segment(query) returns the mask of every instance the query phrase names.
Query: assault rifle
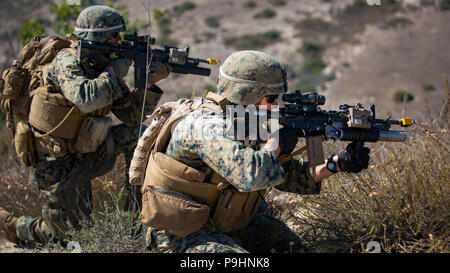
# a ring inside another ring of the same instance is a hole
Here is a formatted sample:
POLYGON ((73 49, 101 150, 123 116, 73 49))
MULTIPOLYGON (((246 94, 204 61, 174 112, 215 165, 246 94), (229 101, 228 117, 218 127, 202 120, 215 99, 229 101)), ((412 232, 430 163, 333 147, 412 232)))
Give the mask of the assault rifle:
POLYGON ((125 34, 123 40, 120 45, 115 46, 100 44, 93 42, 80 40, 78 46, 78 58, 81 60, 91 57, 99 52, 106 51, 114 52, 119 58, 126 58, 134 61, 134 82, 135 88, 144 89, 145 85, 147 69, 147 65, 155 62, 168 63, 172 68, 172 73, 191 74, 205 76, 209 76, 211 71, 209 68, 199 67, 199 63, 216 64, 216 60, 212 58, 204 59, 194 58, 188 57, 189 53, 189 46, 183 49, 173 46, 161 45, 161 49, 149 47, 155 43, 155 38, 148 35, 139 36, 135 33, 132 34, 125 34), (91 50, 90 53, 82 54, 85 48, 91 50))
POLYGON ((403 118, 399 120, 385 119, 377 119, 375 115, 375 104, 371 104, 367 110, 360 103, 353 106, 345 104, 340 106, 338 111, 329 111, 321 110, 319 105, 324 105, 326 100, 325 96, 314 93, 309 93, 303 94, 298 89, 296 91, 284 94, 282 98, 287 104, 279 108, 279 116, 280 124, 284 126, 301 129, 301 133, 300 137, 305 137, 307 145, 305 148, 298 150, 283 160, 287 160, 293 156, 302 152, 307 149, 308 160, 311 166, 316 166, 324 163, 324 158, 322 146, 322 141, 329 139, 344 141, 355 141, 361 149, 365 142, 375 142, 379 141, 396 142, 405 142, 407 138, 407 132, 403 131, 390 130, 391 125, 398 125, 402 127, 408 127, 412 125, 411 118, 403 118))

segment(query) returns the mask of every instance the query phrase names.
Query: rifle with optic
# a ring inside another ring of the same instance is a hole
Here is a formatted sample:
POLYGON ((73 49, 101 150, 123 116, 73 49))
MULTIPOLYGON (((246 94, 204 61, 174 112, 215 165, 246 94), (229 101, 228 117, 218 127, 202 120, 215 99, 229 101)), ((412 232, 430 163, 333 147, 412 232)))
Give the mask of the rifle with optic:
POLYGON ((115 46, 97 43, 90 41, 80 40, 78 46, 78 56, 79 60, 89 59, 100 52, 108 51, 115 54, 120 58, 126 58, 134 61, 134 82, 135 88, 144 89, 147 75, 147 67, 151 67, 152 62, 168 63, 172 68, 172 73, 188 74, 192 74, 204 76, 209 76, 211 71, 209 68, 199 67, 200 63, 212 64, 213 65, 217 63, 214 58, 202 59, 189 57, 189 46, 183 49, 173 46, 161 45, 161 48, 151 48, 151 45, 155 44, 156 39, 148 35, 139 36, 135 33, 131 34, 125 34, 123 40, 120 44, 115 46), (90 49, 88 53, 84 53, 83 49, 90 49))
POLYGON ((413 122, 410 118, 403 118, 398 120, 394 120, 389 117, 385 119, 380 119, 376 118, 375 105, 371 104, 367 110, 359 103, 353 106, 345 104, 340 106, 338 111, 334 110, 328 111, 320 109, 319 105, 324 105, 326 100, 325 96, 314 93, 308 93, 302 94, 300 90, 296 90, 282 95, 282 100, 288 103, 279 108, 279 121, 282 126, 300 129, 300 137, 305 137, 307 146, 279 159, 284 162, 307 149, 308 161, 311 166, 316 166, 324 163, 324 158, 322 146, 322 141, 330 139, 342 141, 352 141, 357 143, 357 148, 361 149, 365 142, 376 142, 380 141, 393 142, 405 142, 407 138, 407 131, 391 130, 391 125, 397 125, 401 127, 407 127, 411 126, 413 122))

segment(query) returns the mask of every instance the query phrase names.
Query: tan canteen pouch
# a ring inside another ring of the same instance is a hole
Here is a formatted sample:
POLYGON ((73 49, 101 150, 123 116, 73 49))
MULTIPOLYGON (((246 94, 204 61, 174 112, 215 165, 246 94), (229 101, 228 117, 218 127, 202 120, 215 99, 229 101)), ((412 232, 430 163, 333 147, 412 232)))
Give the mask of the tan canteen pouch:
POLYGON ((16 133, 14 137, 14 142, 17 155, 23 164, 27 167, 33 166, 35 160, 34 153, 34 148, 32 134, 30 126, 24 122, 19 122, 16 126, 16 133))
POLYGON ((265 190, 253 192, 239 192, 235 187, 229 187, 221 191, 214 211, 212 217, 212 222, 217 230, 224 233, 227 233, 241 229, 247 226, 255 214, 258 209, 265 190))
POLYGON ((162 153, 150 153, 144 184, 143 192, 142 209, 140 215, 140 219, 143 224, 156 228, 168 231, 169 233, 179 237, 184 237, 201 229, 208 219, 210 214, 210 209, 208 205, 208 196, 204 196, 192 195, 193 192, 205 193, 210 192, 213 199, 218 193, 218 191, 204 191, 210 187, 215 188, 215 186, 200 182, 204 179, 204 174, 162 153), (185 174, 184 177, 180 175, 180 172, 185 174))
POLYGON ((158 188, 148 185, 144 190, 142 201, 142 210, 140 216, 141 223, 159 229, 165 230, 169 233, 179 237, 185 237, 188 235, 201 229, 208 219, 210 210, 207 205, 199 203, 188 196, 180 193, 158 188))
POLYGON ((74 147, 76 151, 83 154, 88 153, 95 152, 100 145, 105 140, 110 129, 112 125, 112 119, 109 117, 94 117, 86 117, 79 130, 77 139, 74 147))

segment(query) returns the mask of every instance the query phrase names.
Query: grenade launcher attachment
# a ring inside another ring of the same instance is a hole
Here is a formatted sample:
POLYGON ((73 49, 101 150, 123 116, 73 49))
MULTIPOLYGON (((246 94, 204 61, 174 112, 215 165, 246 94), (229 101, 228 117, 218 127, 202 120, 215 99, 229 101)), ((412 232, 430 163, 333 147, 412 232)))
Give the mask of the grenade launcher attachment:
POLYGON ((385 119, 377 119, 375 116, 375 104, 371 104, 367 110, 359 103, 353 106, 345 104, 340 106, 338 111, 333 110, 329 111, 321 110, 319 105, 324 105, 326 100, 325 96, 314 93, 308 93, 302 94, 300 90, 287 93, 282 96, 283 101, 288 103, 279 109, 280 124, 284 126, 301 129, 302 135, 300 136, 306 138, 307 146, 308 160, 311 166, 316 166, 324 163, 324 158, 322 146, 322 141, 330 139, 342 141, 355 141, 361 149, 365 142, 375 142, 379 141, 396 142, 405 142, 407 138, 407 132, 403 131, 390 130, 391 125, 398 125, 402 127, 409 127, 413 123, 410 118, 403 118, 399 120, 385 119))

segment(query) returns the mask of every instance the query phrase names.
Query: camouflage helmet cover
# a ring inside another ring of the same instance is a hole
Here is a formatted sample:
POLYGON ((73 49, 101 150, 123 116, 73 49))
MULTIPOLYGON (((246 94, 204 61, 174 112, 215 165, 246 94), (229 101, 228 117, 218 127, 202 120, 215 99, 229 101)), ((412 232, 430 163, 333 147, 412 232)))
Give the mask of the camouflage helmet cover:
POLYGON ((74 33, 79 39, 97 42, 105 41, 111 33, 125 31, 126 29, 125 23, 122 17, 119 12, 115 9, 107 6, 95 5, 97 6, 91 6, 81 11, 77 19, 74 33))
POLYGON ((236 104, 248 105, 258 103, 264 97, 269 95, 286 93, 287 88, 286 72, 282 65, 273 57, 263 52, 246 50, 237 52, 229 56, 220 67, 220 72, 217 84, 218 92, 229 101, 236 104))

